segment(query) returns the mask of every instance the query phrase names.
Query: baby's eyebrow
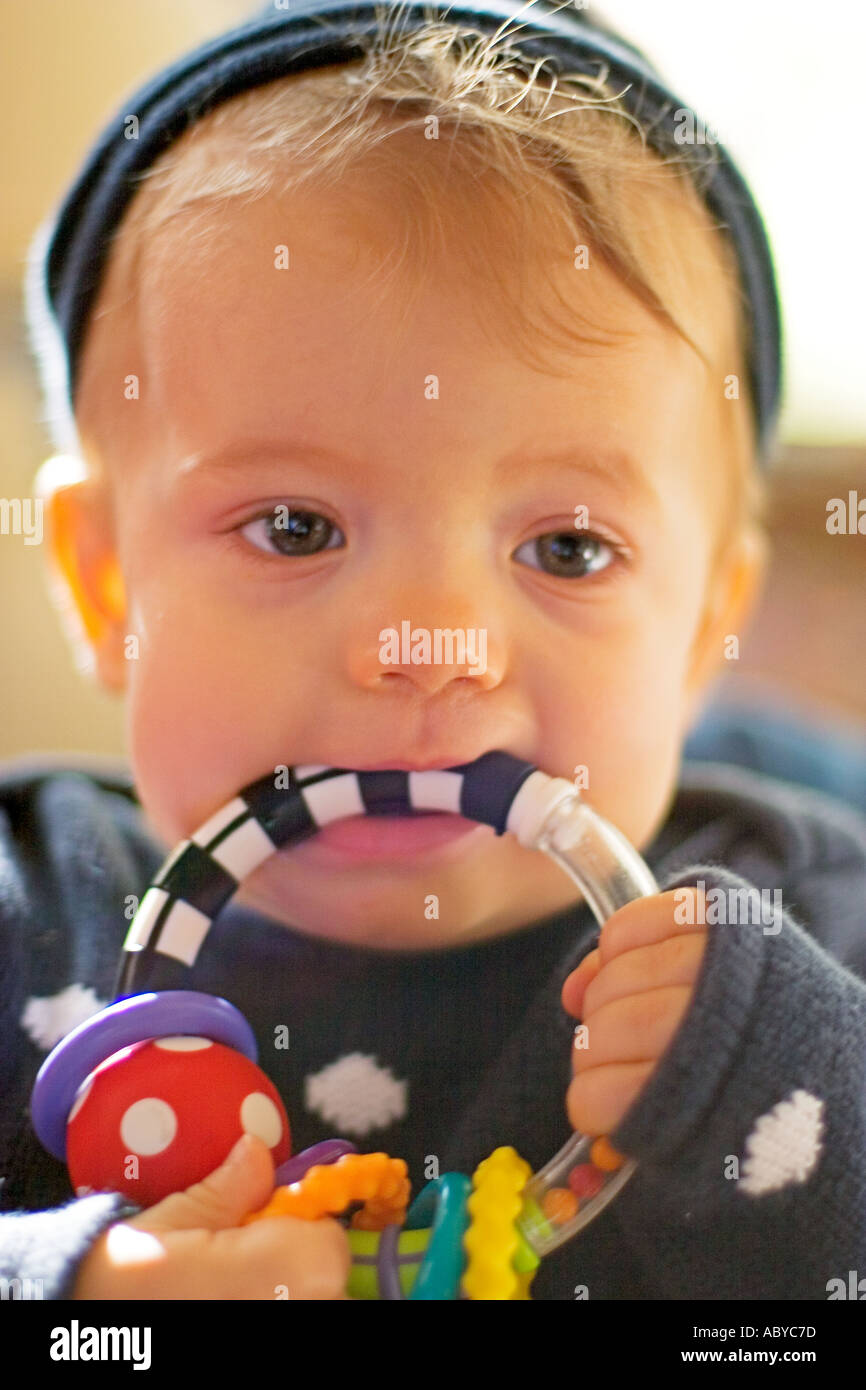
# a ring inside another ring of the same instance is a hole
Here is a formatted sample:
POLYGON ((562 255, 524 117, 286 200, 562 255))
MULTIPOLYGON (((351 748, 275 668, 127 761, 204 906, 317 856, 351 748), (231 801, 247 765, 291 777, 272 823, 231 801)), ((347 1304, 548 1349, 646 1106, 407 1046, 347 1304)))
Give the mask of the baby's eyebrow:
POLYGON ((650 509, 659 510, 661 505, 659 496, 645 471, 626 449, 595 446, 581 442, 553 448, 547 448, 533 452, 517 449, 498 462, 497 469, 499 477, 503 479, 512 473, 524 473, 528 470, 543 471, 555 470, 565 472, 575 477, 592 476, 604 484, 616 495, 650 509))
POLYGON ((242 440, 213 452, 200 451, 189 455, 181 461, 177 468, 177 476, 181 478, 208 473, 218 475, 230 472, 236 476, 238 469, 258 463, 281 464, 292 462, 302 463, 311 458, 336 464, 348 470, 362 470, 365 466, 363 460, 328 449, 309 441, 284 438, 278 440, 256 439, 242 440))
MULTIPOLYGON (((505 482, 511 475, 522 476, 529 472, 557 471, 573 476, 577 491, 580 477, 594 477, 621 498, 653 510, 660 509, 660 500, 645 471, 626 449, 593 446, 583 442, 533 450, 522 445, 493 464, 493 476, 497 482, 505 482)), ((210 453, 201 451, 185 457, 177 467, 177 480, 208 476, 238 479, 238 471, 261 464, 273 468, 289 464, 316 461, 332 464, 352 475, 368 476, 369 466, 365 460, 306 440, 283 438, 279 439, 253 439, 240 441, 210 453)))

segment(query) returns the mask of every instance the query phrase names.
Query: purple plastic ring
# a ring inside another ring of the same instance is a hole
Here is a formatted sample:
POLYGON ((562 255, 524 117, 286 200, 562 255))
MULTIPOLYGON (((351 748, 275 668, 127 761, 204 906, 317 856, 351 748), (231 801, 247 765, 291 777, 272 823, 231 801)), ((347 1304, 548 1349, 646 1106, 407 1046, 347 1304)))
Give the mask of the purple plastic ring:
POLYGON ((45 1148, 57 1158, 66 1161, 66 1121, 79 1088, 93 1070, 113 1054, 130 1045, 176 1034, 205 1037, 239 1051, 255 1064, 259 1057, 254 1031, 240 1011, 224 999, 194 991, 165 991, 134 996, 114 1003, 78 1026, 53 1049, 37 1073, 31 1100, 31 1115, 35 1132, 45 1148))
POLYGON ((379 1286, 380 1300, 403 1300, 405 1296, 401 1285, 398 1259, 399 1239, 402 1229, 399 1224, 389 1224, 381 1232, 377 1255, 377 1271, 379 1286))
POLYGON ((357 1147, 349 1141, 337 1138, 333 1138, 319 1142, 288 1159, 275 1171, 274 1180, 275 1187, 294 1183, 300 1180, 312 1166, 331 1164, 347 1154, 357 1154, 357 1147))

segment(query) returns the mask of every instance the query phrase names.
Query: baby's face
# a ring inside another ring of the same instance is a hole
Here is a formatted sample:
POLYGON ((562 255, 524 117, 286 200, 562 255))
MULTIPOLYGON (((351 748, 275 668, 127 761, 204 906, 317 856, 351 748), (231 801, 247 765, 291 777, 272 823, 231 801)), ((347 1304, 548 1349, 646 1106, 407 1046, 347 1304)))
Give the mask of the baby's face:
MULTIPOLYGON (((141 399, 115 406, 117 431, 103 428, 99 442, 112 480, 116 551, 130 605, 116 636, 136 635, 138 655, 124 662, 130 763, 145 812, 156 835, 171 848, 246 785, 282 765, 449 765, 501 748, 565 779, 586 768, 584 796, 642 849, 663 821, 675 783, 681 745, 708 657, 699 640, 725 462, 715 400, 724 389, 688 345, 652 317, 600 263, 579 271, 566 254, 545 273, 604 340, 561 353, 558 375, 521 353, 489 287, 460 273, 459 264, 434 257, 412 308, 398 292, 382 296, 376 255, 357 239, 376 230, 329 194, 311 190, 231 209, 211 250, 202 255, 194 237, 160 233, 143 261, 136 332, 120 342, 116 328, 89 362, 83 397, 92 404, 131 372, 140 375, 141 399), (466 665, 383 661, 383 629, 463 629, 484 659, 466 665), (289 269, 275 268, 275 247, 290 247, 289 269), (92 373, 111 360, 111 387, 92 373), (575 529, 586 507, 589 538, 575 529)), ((466 833, 443 844, 401 849, 380 843, 356 858, 316 837, 265 862, 235 898, 307 933, 358 944, 402 948, 455 944, 514 929, 578 901, 577 890, 546 857, 487 827, 464 825, 466 833), (430 893, 438 896, 438 918, 424 915, 430 893)), ((86 449, 90 437, 87 407, 79 418, 86 449)), ((541 281, 526 288, 547 302, 541 281)), ((377 233, 387 236, 387 207, 377 233)))

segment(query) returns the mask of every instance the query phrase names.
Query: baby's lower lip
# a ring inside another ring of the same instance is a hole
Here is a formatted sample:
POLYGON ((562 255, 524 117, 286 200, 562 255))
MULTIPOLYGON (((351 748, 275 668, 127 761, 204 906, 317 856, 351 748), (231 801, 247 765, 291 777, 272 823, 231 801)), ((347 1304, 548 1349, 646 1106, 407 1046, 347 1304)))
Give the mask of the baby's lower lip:
POLYGON ((429 853, 463 838, 481 828, 478 823, 452 813, 432 813, 419 816, 399 817, 371 816, 355 816, 332 822, 289 852, 294 856, 301 854, 304 858, 351 861, 395 860, 429 853))

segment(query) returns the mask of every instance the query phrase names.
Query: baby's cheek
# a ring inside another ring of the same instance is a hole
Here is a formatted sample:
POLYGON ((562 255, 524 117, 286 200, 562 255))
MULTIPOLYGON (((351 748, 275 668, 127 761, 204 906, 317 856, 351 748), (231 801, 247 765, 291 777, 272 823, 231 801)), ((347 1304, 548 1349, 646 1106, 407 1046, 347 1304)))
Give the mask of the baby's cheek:
POLYGON ((585 793, 587 801, 619 830, 634 848, 642 850, 650 843, 666 817, 676 786, 681 756, 679 739, 670 736, 666 746, 657 740, 655 746, 641 749, 618 761, 617 774, 607 779, 594 796, 592 789, 585 793))
POLYGON ((173 682, 167 682, 155 665, 148 670, 142 670, 131 684, 127 703, 127 750, 138 793, 153 828, 162 840, 171 845, 187 835, 233 793, 225 788, 233 783, 234 772, 223 764, 233 743, 230 737, 215 739, 209 725, 213 717, 205 695, 196 690, 182 690, 173 682))
POLYGON ((549 752, 555 768, 571 778, 588 803, 613 823, 637 849, 645 847, 665 818, 677 780, 682 751, 683 698, 676 658, 660 669, 656 644, 633 633, 618 639, 627 647, 619 661, 613 656, 602 666, 597 664, 580 679, 573 673, 573 698, 568 709, 549 710, 543 724, 553 733, 554 746, 549 752), (596 687, 604 691, 604 698, 594 696, 596 687))

